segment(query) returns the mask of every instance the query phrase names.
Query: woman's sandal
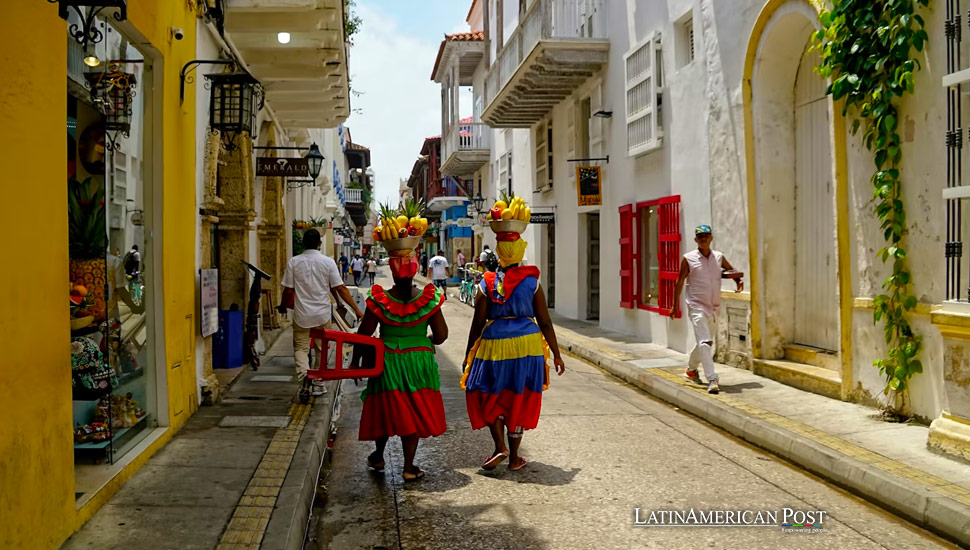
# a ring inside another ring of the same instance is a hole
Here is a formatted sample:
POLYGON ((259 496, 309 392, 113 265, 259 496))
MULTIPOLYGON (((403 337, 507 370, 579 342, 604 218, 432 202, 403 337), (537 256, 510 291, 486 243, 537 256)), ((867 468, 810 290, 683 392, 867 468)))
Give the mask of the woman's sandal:
POLYGON ((505 460, 508 458, 508 453, 498 452, 492 456, 487 458, 482 467, 483 470, 489 471, 493 470, 505 460))
POLYGON ((510 462, 508 469, 511 471, 517 471, 522 469, 528 464, 525 458, 518 456, 519 462, 515 463, 510 462))
POLYGON ((416 468, 415 472, 402 471, 402 477, 405 482, 411 482, 420 480, 425 477, 425 473, 421 470, 416 468))
POLYGON ((367 466, 372 469, 378 472, 383 472, 385 467, 385 463, 382 458, 379 462, 375 462, 372 460, 376 452, 367 457, 367 466))

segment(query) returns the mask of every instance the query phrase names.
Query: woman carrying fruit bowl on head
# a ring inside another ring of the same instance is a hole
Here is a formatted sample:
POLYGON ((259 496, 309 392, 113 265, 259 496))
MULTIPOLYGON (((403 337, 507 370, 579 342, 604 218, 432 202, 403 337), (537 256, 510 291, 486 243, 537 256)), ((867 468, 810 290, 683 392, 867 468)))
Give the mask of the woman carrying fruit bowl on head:
POLYGON ((536 428, 540 412, 542 393, 549 385, 549 370, 547 361, 551 352, 558 376, 565 369, 539 280, 539 269, 533 266, 520 266, 528 244, 520 236, 530 220, 530 210, 521 198, 512 196, 496 202, 491 212, 491 228, 496 235, 500 269, 496 272, 485 272, 481 284, 467 346, 462 386, 466 391, 466 406, 473 429, 488 427, 494 444, 494 450, 481 467, 486 470, 492 470, 509 458, 509 470, 516 471, 525 467, 526 461, 519 453, 523 431, 536 428))
MULTIPOLYGON (((381 205, 381 221, 373 236, 388 252, 394 286, 387 290, 378 285, 371 286, 366 303, 366 310, 357 334, 370 336, 380 327, 380 338, 385 343, 384 370, 380 377, 370 379, 362 395, 364 401, 359 430, 359 440, 375 440, 376 450, 367 457, 367 466, 377 471, 385 470, 384 452, 388 439, 393 436, 401 436, 404 455, 403 480, 408 481, 420 480, 425 474, 413 462, 420 439, 444 434, 446 426, 438 369, 434 354, 434 346, 442 344, 448 337, 448 329, 441 311, 446 296, 430 284, 421 290, 413 285, 413 278, 418 270, 418 261, 414 250, 427 228, 427 221, 420 217, 422 206, 409 200, 404 206, 405 215, 400 216, 386 205, 381 205)), ((355 347, 351 365, 359 366, 364 349, 355 347)))

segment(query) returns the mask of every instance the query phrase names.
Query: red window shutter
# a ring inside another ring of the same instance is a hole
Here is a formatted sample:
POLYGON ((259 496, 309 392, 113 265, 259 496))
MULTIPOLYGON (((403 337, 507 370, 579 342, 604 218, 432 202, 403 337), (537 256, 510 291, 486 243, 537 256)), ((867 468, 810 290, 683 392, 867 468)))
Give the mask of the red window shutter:
POLYGON ((674 292, 679 272, 681 255, 680 250, 681 237, 680 230, 680 195, 663 198, 658 201, 659 207, 659 242, 658 261, 660 281, 658 303, 660 314, 669 315, 673 308, 674 302, 674 292))
POLYGON ((633 205, 629 204, 619 207, 620 227, 620 292, 621 298, 620 303, 621 307, 631 309, 635 307, 634 296, 633 249, 633 205))

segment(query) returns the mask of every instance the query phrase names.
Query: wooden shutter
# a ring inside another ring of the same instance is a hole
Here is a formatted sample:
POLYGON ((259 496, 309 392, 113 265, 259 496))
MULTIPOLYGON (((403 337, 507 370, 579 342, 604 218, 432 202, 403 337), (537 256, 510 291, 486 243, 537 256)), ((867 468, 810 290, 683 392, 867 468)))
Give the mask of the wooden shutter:
POLYGON ((674 305, 674 292, 679 272, 681 255, 680 250, 681 237, 680 230, 680 195, 658 199, 659 217, 658 221, 659 237, 658 265, 660 272, 659 294, 658 299, 659 312, 664 315, 669 315, 674 305))
POLYGON ((660 70, 656 63, 660 57, 660 35, 654 31, 636 45, 624 56, 625 84, 625 120, 627 128, 627 147, 629 156, 637 156, 660 148, 662 144, 662 132, 657 132, 661 127, 658 96, 662 83, 657 81, 660 70))
POLYGON ((620 225, 620 280, 621 307, 634 310, 638 301, 636 294, 636 274, 635 270, 636 258, 640 255, 635 251, 634 242, 634 230, 637 216, 633 203, 619 207, 620 225))

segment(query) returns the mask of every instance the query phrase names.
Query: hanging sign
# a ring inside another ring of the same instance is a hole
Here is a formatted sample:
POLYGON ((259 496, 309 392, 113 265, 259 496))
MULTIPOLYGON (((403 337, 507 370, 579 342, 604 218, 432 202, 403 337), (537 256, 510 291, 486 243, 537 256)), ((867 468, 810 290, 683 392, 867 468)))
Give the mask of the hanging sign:
POLYGON ((597 206, 602 204, 601 187, 601 170, 599 166, 577 166, 577 173, 578 206, 597 206))
POLYGON ((288 158, 266 157, 257 157, 256 176, 279 177, 309 177, 309 167, 307 158, 298 157, 288 158))
POLYGON ((343 245, 344 241, 344 237, 341 235, 334 235, 334 244, 337 245, 343 245))
POLYGON ((202 336, 207 337, 218 332, 218 300, 219 290, 218 269, 201 269, 201 282, 200 286, 201 294, 201 316, 200 314, 202 336))
POLYGON ((536 212, 532 212, 530 218, 530 223, 537 224, 551 224, 555 223, 555 212, 548 212, 542 213, 536 212))
POLYGON ((454 220, 456 225, 463 228, 470 227, 474 225, 475 219, 468 217, 462 217, 454 220))

